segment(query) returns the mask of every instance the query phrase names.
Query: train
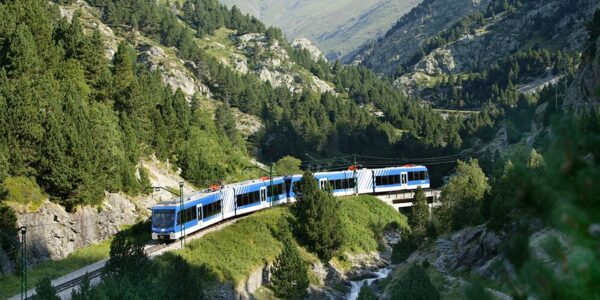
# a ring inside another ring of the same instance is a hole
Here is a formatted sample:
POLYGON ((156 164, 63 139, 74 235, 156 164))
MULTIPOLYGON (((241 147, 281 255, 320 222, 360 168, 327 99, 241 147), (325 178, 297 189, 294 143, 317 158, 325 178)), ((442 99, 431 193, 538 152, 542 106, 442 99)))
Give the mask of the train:
MULTIPOLYGON (((269 177, 221 186, 213 186, 209 189, 190 195, 186 196, 183 203, 178 200, 162 202, 152 207, 152 240, 176 240, 225 220, 274 206, 296 202, 296 195, 294 189, 295 184, 302 179, 302 175, 291 175, 289 176, 269 178, 269 177)), ((353 166, 347 170, 330 172, 318 172, 313 174, 318 183, 318 187, 323 190, 329 190, 333 195, 338 197, 362 194, 372 194, 376 195, 416 189, 420 187, 424 189, 430 188, 430 182, 428 170, 425 166, 417 165, 404 165, 406 166, 372 169, 360 169, 353 166)))

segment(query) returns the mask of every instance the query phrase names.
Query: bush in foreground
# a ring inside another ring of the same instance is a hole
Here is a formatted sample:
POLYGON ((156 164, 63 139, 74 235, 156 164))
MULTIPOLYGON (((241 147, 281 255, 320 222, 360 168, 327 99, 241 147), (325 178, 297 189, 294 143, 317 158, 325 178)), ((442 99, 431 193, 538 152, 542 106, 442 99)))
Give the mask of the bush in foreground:
POLYGON ((399 279, 394 285, 391 294, 391 299, 400 300, 437 300, 441 298, 439 292, 431 282, 424 268, 413 263, 408 269, 399 279))
POLYGON ((283 250, 276 260, 273 267, 272 282, 272 286, 276 296, 285 299, 300 299, 304 296, 309 285, 308 270, 306 263, 302 259, 298 250, 292 241, 291 236, 286 234, 282 239, 283 245, 283 250))

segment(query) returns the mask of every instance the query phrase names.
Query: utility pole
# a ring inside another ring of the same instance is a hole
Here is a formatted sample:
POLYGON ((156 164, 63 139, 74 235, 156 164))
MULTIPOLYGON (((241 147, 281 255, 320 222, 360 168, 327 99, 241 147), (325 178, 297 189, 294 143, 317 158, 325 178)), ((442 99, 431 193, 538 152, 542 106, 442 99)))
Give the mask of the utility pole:
POLYGON ((22 262, 22 268, 21 289, 21 300, 26 299, 27 299, 27 266, 26 261, 27 263, 26 254, 26 235, 27 227, 23 225, 20 229, 21 237, 22 262))
POLYGON ((181 240, 181 248, 182 250, 185 244, 185 224, 184 220, 186 216, 184 209, 184 200, 183 189, 184 183, 180 181, 179 185, 180 189, 180 211, 181 215, 180 220, 180 227, 182 235, 181 240))

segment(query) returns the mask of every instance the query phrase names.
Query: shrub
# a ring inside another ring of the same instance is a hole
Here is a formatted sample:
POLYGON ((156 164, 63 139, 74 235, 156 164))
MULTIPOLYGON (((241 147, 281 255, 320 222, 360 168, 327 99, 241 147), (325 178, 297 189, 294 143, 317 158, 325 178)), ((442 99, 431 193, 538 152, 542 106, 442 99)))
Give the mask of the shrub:
POLYGON ((412 253, 418 249, 418 242, 416 238, 412 235, 408 235, 399 242, 393 246, 392 259, 392 263, 397 264, 405 261, 412 253))
POLYGON ((357 298, 357 300, 376 300, 378 299, 372 290, 368 287, 367 283, 365 283, 361 288, 361 289, 357 298))
POLYGON ((2 188, 6 191, 6 200, 17 203, 26 205, 31 204, 38 206, 42 204, 47 197, 42 191, 38 184, 33 180, 27 177, 20 176, 18 177, 7 177, 2 184, 2 188))
POLYGON ((435 300, 440 299, 440 293, 431 282, 425 270, 420 266, 413 264, 408 269, 393 286, 391 295, 391 299, 400 300, 408 299, 413 300, 435 300))
POLYGON ((272 285, 276 296, 285 299, 299 299, 303 297, 309 285, 308 270, 306 263, 302 259, 298 250, 292 241, 291 235, 284 235, 283 240, 283 249, 282 251, 274 262, 272 278, 272 285))
POLYGON ((46 300, 57 300, 61 299, 55 294, 57 293, 51 282, 51 279, 48 277, 45 278, 40 280, 36 285, 36 294, 33 298, 33 299, 46 300))

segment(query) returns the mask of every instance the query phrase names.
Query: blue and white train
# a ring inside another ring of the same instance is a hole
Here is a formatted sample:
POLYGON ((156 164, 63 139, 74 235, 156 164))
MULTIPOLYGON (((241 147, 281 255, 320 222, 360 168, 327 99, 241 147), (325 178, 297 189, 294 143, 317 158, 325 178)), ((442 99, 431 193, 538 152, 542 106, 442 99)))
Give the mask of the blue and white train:
MULTIPOLYGON (((301 180, 302 175, 294 175, 284 177, 266 178, 222 186, 218 189, 211 189, 188 196, 182 207, 177 200, 159 203, 152 208, 152 238, 156 240, 175 240, 199 230, 233 217, 247 214, 255 211, 282 204, 295 202, 294 185, 301 180)), ((378 169, 366 169, 330 172, 320 172, 314 174, 320 189, 330 188, 334 196, 348 196, 358 194, 382 194, 415 189, 420 186, 425 189, 430 188, 430 182, 427 167, 408 164, 407 166, 378 169)))

